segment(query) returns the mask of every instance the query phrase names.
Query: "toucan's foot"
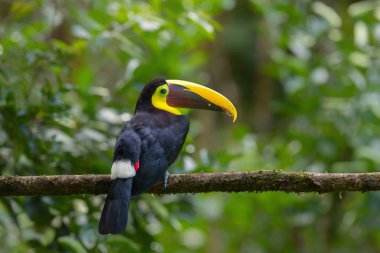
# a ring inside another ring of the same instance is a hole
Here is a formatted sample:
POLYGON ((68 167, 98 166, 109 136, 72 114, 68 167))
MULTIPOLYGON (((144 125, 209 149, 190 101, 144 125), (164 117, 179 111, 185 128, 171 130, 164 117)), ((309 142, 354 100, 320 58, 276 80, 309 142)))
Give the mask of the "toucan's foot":
POLYGON ((165 188, 167 188, 168 184, 169 173, 170 172, 166 171, 163 176, 164 189, 165 188))

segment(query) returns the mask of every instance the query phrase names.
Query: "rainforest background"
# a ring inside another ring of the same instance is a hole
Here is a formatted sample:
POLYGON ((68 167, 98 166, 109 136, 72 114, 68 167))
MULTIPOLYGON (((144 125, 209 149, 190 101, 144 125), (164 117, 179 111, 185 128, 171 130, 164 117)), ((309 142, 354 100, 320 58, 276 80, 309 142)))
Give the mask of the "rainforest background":
MULTIPOLYGON (((278 169, 287 171, 342 172, 362 172, 379 171, 380 164, 380 1, 242 0, 130 1, 48 0, 22 1, 0 0, 0 174, 8 175, 107 174, 110 170, 114 141, 122 123, 131 118, 139 92, 145 83, 157 77, 186 80, 204 84, 226 95, 237 107, 239 115, 234 125, 225 115, 206 112, 192 112, 190 133, 179 159, 171 169, 171 173, 221 172, 228 171, 256 171, 262 169, 278 169)), ((272 193, 221 193, 155 196, 146 194, 131 203, 129 227, 124 235, 104 237, 98 234, 97 227, 104 196, 40 197, 4 197, 0 199, 0 252, 184 252, 224 253, 234 252, 380 252, 380 193, 292 194, 272 193)))

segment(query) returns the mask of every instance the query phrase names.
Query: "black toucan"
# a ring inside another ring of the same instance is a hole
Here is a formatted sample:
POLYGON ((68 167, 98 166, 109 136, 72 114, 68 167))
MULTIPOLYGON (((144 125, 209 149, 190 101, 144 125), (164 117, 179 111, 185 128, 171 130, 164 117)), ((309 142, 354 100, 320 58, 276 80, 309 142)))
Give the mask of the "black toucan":
POLYGON ((101 216, 98 230, 102 234, 122 234, 127 224, 130 199, 143 193, 164 176, 165 187, 167 182, 167 169, 176 159, 183 145, 189 129, 189 120, 184 114, 185 108, 203 109, 217 111, 224 111, 235 120, 237 116, 237 111, 231 102, 219 93, 201 85, 185 81, 157 79, 146 84, 139 97, 136 106, 134 115, 130 121, 124 124, 117 138, 114 150, 114 156, 111 171, 111 184, 101 216))

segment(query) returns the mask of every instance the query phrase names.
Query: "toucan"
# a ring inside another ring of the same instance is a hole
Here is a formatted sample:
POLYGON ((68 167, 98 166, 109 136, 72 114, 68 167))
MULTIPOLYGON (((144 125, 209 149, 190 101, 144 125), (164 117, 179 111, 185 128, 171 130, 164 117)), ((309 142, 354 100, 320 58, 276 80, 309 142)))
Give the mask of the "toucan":
POLYGON ((168 175, 167 170, 176 159, 183 145, 189 129, 189 121, 186 115, 187 108, 202 109, 225 112, 235 121, 237 117, 237 112, 233 104, 221 94, 209 88, 195 83, 179 80, 155 79, 145 85, 137 101, 134 114, 130 121, 124 124, 116 140, 111 171, 111 182, 101 216, 98 229, 100 234, 118 234, 123 233, 127 225, 130 200, 142 194, 161 178, 164 178, 164 187, 167 187, 168 175))

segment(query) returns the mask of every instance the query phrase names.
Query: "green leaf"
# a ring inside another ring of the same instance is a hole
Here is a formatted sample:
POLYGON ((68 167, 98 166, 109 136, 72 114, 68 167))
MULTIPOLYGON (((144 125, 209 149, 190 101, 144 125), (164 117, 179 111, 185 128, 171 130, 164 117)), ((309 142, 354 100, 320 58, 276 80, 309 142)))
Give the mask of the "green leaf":
POLYGON ((85 253, 87 252, 85 248, 83 246, 77 239, 72 236, 64 236, 58 238, 58 243, 64 248, 74 253, 85 253))
POLYGON ((111 248, 112 252, 132 252, 130 253, 136 252, 140 252, 140 247, 137 243, 130 239, 120 235, 117 235, 113 236, 109 236, 107 239, 107 244, 110 250, 111 248))

